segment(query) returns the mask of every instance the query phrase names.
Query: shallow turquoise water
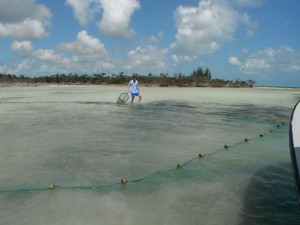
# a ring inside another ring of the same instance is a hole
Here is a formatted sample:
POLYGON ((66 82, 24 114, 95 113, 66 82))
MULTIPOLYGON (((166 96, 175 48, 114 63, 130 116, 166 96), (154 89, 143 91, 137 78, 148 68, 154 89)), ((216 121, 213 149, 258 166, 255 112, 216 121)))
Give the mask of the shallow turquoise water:
POLYGON ((296 224, 300 217, 291 169, 288 142, 288 121, 293 107, 300 95, 299 90, 279 89, 223 89, 189 88, 142 88, 143 100, 141 104, 115 105, 119 93, 126 91, 126 87, 63 87, 9 88, 0 88, 0 191, 0 224, 213 224, 296 224), (123 176, 129 181, 126 185, 119 184, 123 176), (50 184, 58 186, 54 191, 47 190, 50 184), (199 152, 206 155, 202 158, 198 157, 199 152), (35 187, 41 191, 34 191, 35 187))

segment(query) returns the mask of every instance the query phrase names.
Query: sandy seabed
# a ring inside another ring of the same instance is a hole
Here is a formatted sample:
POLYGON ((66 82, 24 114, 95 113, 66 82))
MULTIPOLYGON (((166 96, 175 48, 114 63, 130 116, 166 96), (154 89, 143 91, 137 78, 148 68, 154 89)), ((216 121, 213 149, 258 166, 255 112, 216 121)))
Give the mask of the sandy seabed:
POLYGON ((73 224, 150 224, 295 224, 300 220, 290 163, 288 143, 288 120, 293 107, 300 98, 299 90, 259 88, 246 89, 224 88, 179 88, 141 87, 143 98, 142 103, 117 105, 116 101, 120 93, 127 92, 127 86, 70 86, 49 86, 0 88, 0 224, 73 224), (54 184, 57 188, 51 192, 49 184, 54 184), (121 184, 122 177, 128 181, 126 185, 121 184), (198 157, 199 153, 205 154, 203 158, 198 157))

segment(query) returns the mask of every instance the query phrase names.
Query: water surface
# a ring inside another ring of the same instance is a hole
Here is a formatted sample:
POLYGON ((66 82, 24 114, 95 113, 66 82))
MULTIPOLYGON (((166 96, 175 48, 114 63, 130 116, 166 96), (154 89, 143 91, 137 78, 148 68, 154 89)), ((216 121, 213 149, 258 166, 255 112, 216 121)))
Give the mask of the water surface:
POLYGON ((44 87, 24 88, 16 87, 0 89, 0 224, 152 224, 296 224, 300 219, 290 161, 288 141, 288 122, 292 109, 299 99, 300 93, 298 89, 272 89, 164 88, 142 88, 143 99, 141 104, 116 104, 117 96, 128 89, 125 87, 83 86, 44 87), (120 183, 121 178, 125 178, 129 181, 125 186, 120 183), (58 187, 53 191, 49 190, 50 183, 58 187), (199 153, 206 155, 202 158, 198 157, 199 153))

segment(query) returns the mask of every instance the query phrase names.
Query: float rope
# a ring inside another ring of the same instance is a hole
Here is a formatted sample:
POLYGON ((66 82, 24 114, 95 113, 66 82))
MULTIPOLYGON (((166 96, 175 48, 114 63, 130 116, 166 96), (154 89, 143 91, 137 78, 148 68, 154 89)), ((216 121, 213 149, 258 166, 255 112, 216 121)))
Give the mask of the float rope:
MULTIPOLYGON (((0 193, 22 192, 44 191, 45 190, 65 189, 79 189, 84 190, 82 189, 97 190, 106 189, 110 187, 122 185, 126 185, 128 183, 134 183, 139 182, 148 178, 155 175, 163 172, 172 171, 174 170, 174 168, 170 168, 172 169, 168 169, 160 170, 156 172, 141 178, 137 179, 130 180, 126 180, 126 178, 122 178, 120 182, 106 185, 94 186, 64 186, 51 184, 47 187, 34 187, 30 188, 8 189, 0 189, 0 193)), ((248 142, 254 140, 258 138, 261 138, 268 134, 272 133, 274 131, 271 129, 267 132, 258 136, 251 138, 250 139, 246 138, 242 141, 236 143, 232 145, 224 145, 224 147, 218 149, 207 154, 201 153, 197 156, 189 160, 182 164, 177 164, 176 168, 175 169, 181 169, 186 166, 194 160, 196 159, 206 157, 204 156, 215 154, 220 151, 226 149, 240 145, 240 144, 248 142)), ((279 125, 278 123, 276 127, 278 129, 286 124, 282 121, 279 125)))

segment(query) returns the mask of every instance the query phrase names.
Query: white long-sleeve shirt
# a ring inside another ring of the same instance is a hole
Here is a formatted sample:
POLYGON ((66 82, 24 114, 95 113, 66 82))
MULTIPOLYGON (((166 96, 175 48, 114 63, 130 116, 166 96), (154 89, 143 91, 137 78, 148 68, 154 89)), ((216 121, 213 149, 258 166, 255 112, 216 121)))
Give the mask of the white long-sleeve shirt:
POLYGON ((131 80, 128 85, 128 87, 130 91, 130 92, 134 94, 139 92, 138 82, 136 79, 135 83, 133 80, 131 80))

